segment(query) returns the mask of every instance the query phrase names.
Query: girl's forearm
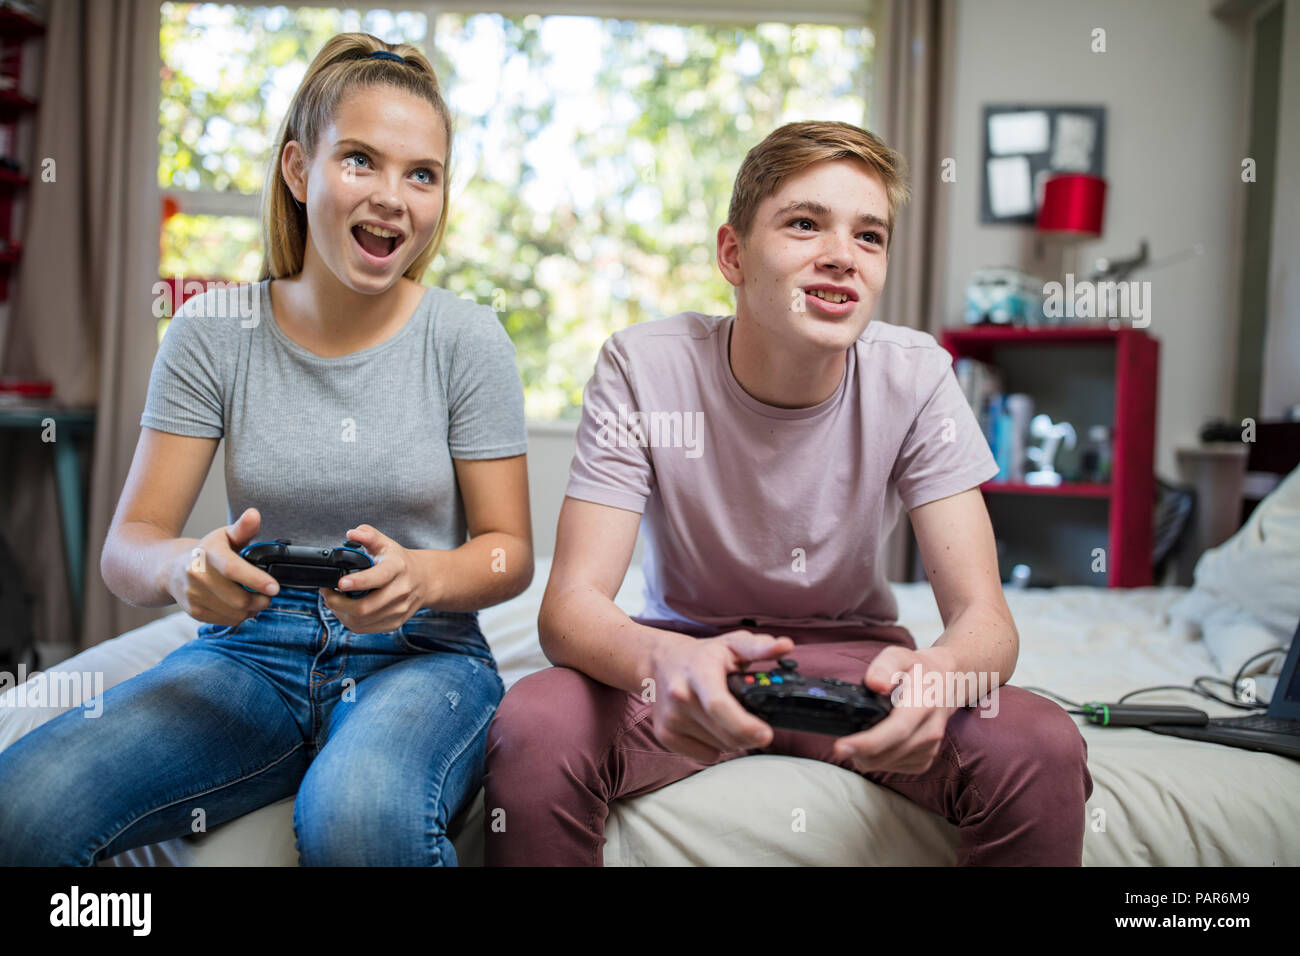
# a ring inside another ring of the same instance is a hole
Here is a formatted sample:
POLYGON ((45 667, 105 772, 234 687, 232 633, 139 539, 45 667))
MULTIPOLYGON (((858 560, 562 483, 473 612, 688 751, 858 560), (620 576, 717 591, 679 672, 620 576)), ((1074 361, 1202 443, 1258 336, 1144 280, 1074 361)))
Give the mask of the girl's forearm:
POLYGON ((177 603, 168 589, 170 572, 181 554, 192 550, 200 543, 198 538, 178 538, 147 522, 126 522, 110 530, 101 553, 100 566, 101 576, 111 592, 124 602, 133 606, 155 608, 177 603))
POLYGON ((424 606, 447 611, 475 611, 494 605, 518 595, 531 584, 534 568, 531 544, 522 538, 501 532, 488 532, 472 539, 454 550, 414 550, 422 569, 425 599, 424 606))

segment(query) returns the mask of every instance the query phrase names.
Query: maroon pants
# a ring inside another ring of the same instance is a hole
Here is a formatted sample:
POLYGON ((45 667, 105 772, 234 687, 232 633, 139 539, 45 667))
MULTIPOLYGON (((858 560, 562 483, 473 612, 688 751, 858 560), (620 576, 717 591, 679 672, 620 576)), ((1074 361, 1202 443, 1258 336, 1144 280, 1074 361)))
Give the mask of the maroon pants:
MULTIPOLYGON (((611 801, 651 792, 711 765, 669 750, 656 738, 651 717, 653 704, 566 667, 551 667, 520 680, 504 697, 488 733, 485 780, 485 860, 488 865, 602 865, 605 823, 611 801)), ((1086 801, 1093 791, 1085 742, 1071 716, 1051 699, 1005 684, 999 690, 996 716, 981 716, 978 707, 959 710, 949 720, 942 746, 932 765, 920 775, 870 771, 862 775, 943 817, 959 828, 958 865, 1081 865, 1086 801)), ((871 660, 890 643, 916 648, 910 633, 901 627, 791 633, 797 644, 791 655, 805 674, 861 681, 871 660)), ((767 749, 724 753, 716 763, 758 752, 810 758, 853 768, 832 758, 833 736, 778 730, 767 749)))

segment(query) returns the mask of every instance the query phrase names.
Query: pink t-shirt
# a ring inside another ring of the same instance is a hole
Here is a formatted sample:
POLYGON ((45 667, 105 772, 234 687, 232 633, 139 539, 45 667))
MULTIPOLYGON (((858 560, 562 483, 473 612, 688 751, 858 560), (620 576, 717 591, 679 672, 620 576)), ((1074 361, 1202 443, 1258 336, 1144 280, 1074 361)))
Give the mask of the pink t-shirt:
POLYGON ((904 507, 909 509, 977 486, 997 474, 997 464, 953 373, 950 355, 926 333, 872 320, 847 355, 845 373, 836 392, 817 406, 789 410, 762 403, 743 390, 732 372, 727 352, 734 318, 687 312, 621 329, 604 343, 586 392, 567 491, 571 497, 643 513, 645 608, 636 618, 702 624, 721 628, 895 623, 898 609, 878 559, 881 547, 904 507))

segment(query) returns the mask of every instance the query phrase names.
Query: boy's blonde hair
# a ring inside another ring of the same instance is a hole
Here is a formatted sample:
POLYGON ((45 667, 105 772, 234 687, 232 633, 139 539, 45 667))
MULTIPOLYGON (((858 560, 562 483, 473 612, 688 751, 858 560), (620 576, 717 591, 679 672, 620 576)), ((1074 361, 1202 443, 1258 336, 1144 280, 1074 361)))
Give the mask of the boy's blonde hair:
POLYGON ((314 58, 293 98, 276 139, 264 187, 262 201, 263 260, 260 279, 279 278, 299 273, 303 266, 307 232, 306 210, 295 199, 279 168, 286 143, 295 139, 303 145, 308 163, 315 154, 324 130, 334 121, 339 103, 352 91, 386 85, 429 101, 441 118, 446 131, 447 154, 442 174, 443 211, 431 241, 403 274, 418 282, 442 243, 448 214, 452 135, 452 121, 432 65, 419 49, 409 44, 389 44, 368 33, 341 33, 330 39, 314 58), (406 64, 385 58, 370 58, 371 53, 382 49, 406 58, 406 64))
POLYGON ((888 201, 886 253, 893 240, 896 217, 899 209, 910 197, 905 159, 873 133, 847 123, 832 121, 805 121, 786 124, 775 130, 748 152, 736 177, 729 209, 728 222, 736 231, 742 243, 748 239, 761 201, 779 190, 787 179, 814 163, 847 158, 861 160, 882 178, 888 201))

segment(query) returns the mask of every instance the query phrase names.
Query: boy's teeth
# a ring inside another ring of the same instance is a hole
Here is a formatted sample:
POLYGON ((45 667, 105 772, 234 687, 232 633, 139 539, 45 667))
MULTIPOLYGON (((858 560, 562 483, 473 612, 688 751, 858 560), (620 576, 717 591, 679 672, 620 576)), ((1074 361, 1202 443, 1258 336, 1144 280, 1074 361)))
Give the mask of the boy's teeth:
POLYGON ((848 299, 847 294, 841 293, 828 292, 819 290, 808 290, 809 294, 834 303, 842 303, 848 299))

